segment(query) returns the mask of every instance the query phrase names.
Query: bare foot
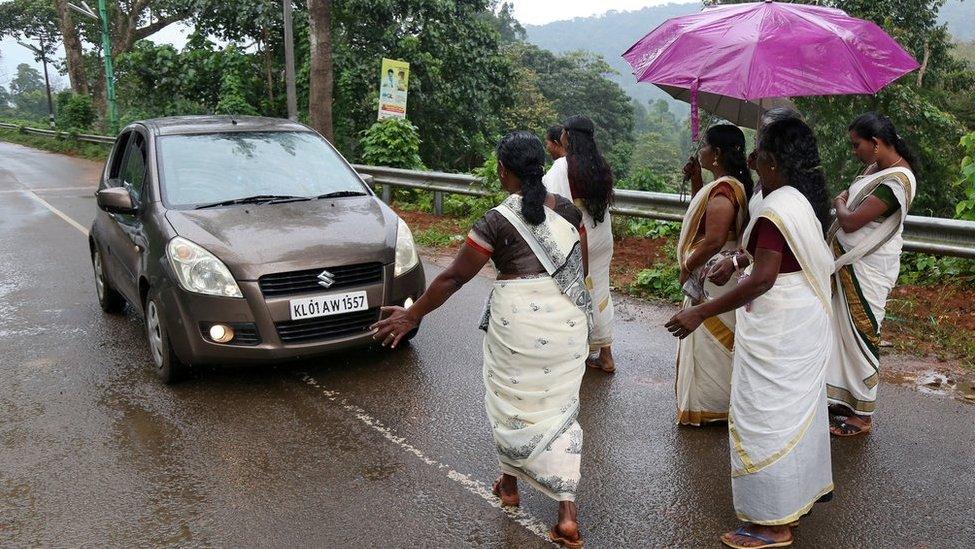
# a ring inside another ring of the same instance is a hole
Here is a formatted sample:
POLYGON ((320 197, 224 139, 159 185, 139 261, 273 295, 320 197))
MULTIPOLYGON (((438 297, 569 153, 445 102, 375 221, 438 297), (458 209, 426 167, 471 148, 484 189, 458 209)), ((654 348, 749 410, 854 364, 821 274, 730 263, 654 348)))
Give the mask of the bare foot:
POLYGON ((749 523, 734 531, 728 532, 722 535, 721 539, 724 544, 731 547, 765 547, 777 544, 784 544, 779 547, 792 542, 792 534, 789 526, 764 526, 749 523))
POLYGON ((518 506, 520 502, 517 483, 517 478, 511 475, 503 474, 494 483, 492 489, 493 494, 499 497, 503 506, 518 506))

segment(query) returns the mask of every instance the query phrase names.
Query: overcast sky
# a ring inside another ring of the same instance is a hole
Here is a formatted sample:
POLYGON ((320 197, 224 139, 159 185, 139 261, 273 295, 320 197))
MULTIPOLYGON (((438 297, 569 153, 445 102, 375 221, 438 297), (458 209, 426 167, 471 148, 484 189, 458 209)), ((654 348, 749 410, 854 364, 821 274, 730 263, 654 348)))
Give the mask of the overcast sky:
MULTIPOLYGON (((621 11, 636 10, 649 6, 673 3, 687 3, 691 0, 506 0, 513 4, 515 17, 524 25, 541 25, 549 22, 601 14, 611 10, 621 11)), ((35 63, 32 53, 19 45, 14 40, 7 39, 0 41, 0 85, 6 86, 16 72, 16 66, 21 63, 28 63, 37 66, 40 70, 40 63, 35 63)), ((149 38, 155 42, 172 44, 181 49, 185 43, 185 37, 188 32, 184 25, 172 25, 149 38)), ((55 76, 55 71, 51 70, 52 79, 61 87, 67 86, 67 78, 55 76)), ((63 50, 58 54, 63 56, 63 50)))
POLYGON ((524 25, 539 25, 554 21, 563 20, 600 14, 615 10, 620 11, 638 10, 645 7, 673 3, 689 3, 694 0, 602 0, 598 1, 588 0, 506 0, 514 5, 514 13, 517 19, 524 25))

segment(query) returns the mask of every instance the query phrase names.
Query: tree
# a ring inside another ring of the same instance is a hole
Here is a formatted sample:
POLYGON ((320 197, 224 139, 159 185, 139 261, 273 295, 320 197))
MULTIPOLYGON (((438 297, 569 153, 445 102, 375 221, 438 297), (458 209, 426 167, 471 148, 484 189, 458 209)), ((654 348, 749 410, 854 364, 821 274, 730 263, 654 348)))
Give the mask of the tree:
MULTIPOLYGON (((634 123, 633 107, 630 100, 620 86, 608 79, 607 75, 614 72, 602 58, 586 52, 574 52, 558 55, 529 44, 521 43, 512 47, 512 55, 520 65, 527 67, 538 75, 540 92, 550 101, 560 120, 575 114, 585 114, 593 120, 596 127, 596 140, 605 153, 623 148, 620 143, 631 141, 634 123)), ((626 166, 614 166, 617 171, 625 171, 626 166)))
POLYGON ((332 0, 308 0, 309 16, 310 61, 309 84, 309 119, 312 126, 330 141, 334 141, 333 122, 333 96, 334 76, 332 54, 332 0))
POLYGON ((25 63, 17 65, 17 75, 9 82, 9 95, 15 109, 23 116, 33 118, 41 118, 47 116, 47 107, 43 77, 38 70, 25 63))

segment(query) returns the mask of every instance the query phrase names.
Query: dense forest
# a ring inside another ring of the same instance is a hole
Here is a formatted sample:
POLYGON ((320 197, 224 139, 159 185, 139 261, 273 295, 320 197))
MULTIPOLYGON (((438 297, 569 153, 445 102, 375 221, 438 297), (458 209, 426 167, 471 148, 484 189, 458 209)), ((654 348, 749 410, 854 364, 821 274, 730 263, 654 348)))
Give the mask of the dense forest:
MULTIPOLYGON (((634 83, 621 67, 620 53, 665 18, 698 10, 698 4, 678 4, 524 29, 514 17, 510 5, 496 0, 307 0, 293 4, 299 116, 327 136, 353 161, 381 160, 398 166, 467 172, 484 164, 499 136, 514 127, 538 132, 572 114, 587 113, 598 125, 598 141, 613 167, 619 186, 649 190, 677 190, 681 166, 693 149, 686 112, 651 85, 634 83), (380 60, 384 57, 410 62, 408 123, 376 124, 380 60), (385 142, 396 154, 377 150, 385 142)), ((108 2, 119 111, 123 123, 145 117, 213 113, 286 116, 282 3, 268 0, 123 0, 108 2), (191 23, 194 30, 182 50, 152 41, 153 33, 175 23, 191 23)), ((848 151, 846 126, 860 112, 877 109, 891 116, 922 157, 923 167, 914 213, 954 217, 966 185, 960 182, 960 162, 973 152, 960 142, 973 128, 973 49, 958 42, 943 21, 952 7, 951 29, 961 28, 959 13, 972 12, 972 0, 831 0, 827 3, 879 23, 925 66, 874 96, 797 99, 797 106, 817 130, 832 186, 844 184, 857 168, 848 151)), ((106 88, 98 23, 69 11, 66 0, 11 0, 0 4, 0 36, 44 46, 50 56, 61 45, 67 56, 54 62, 54 70, 66 76, 71 87, 56 94, 57 126, 67 130, 106 131, 106 88)), ((43 74, 24 63, 0 94, 0 116, 43 123, 48 115, 43 74)))

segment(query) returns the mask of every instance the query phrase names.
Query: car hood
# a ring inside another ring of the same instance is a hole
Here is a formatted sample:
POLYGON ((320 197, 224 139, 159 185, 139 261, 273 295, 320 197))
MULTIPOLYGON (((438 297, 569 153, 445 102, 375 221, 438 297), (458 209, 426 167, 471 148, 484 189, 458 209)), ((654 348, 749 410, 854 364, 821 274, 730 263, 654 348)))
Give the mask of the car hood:
POLYGON ((265 274, 371 262, 393 263, 395 256, 397 215, 372 195, 275 204, 236 205, 196 210, 169 210, 165 216, 177 234, 204 247, 223 261, 237 280, 255 280, 265 274))

